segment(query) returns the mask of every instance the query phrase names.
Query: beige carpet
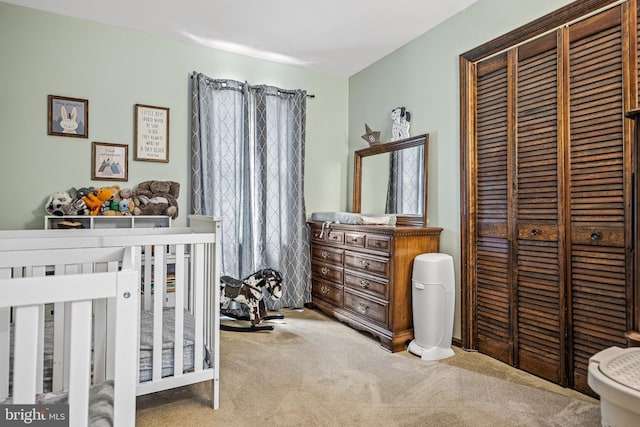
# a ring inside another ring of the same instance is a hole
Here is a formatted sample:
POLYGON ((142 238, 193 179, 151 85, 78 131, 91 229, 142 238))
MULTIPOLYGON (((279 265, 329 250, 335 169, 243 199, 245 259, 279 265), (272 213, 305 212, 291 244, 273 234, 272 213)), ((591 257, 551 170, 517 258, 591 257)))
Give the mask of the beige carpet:
POLYGON ((542 380, 480 354, 456 350, 456 356, 437 362, 426 362, 407 352, 391 354, 383 350, 372 336, 354 330, 314 310, 285 311, 286 320, 274 322, 275 331, 254 333, 221 332, 220 410, 215 411, 210 408, 210 383, 203 383, 138 398, 137 425, 142 426, 342 426, 599 426, 600 422, 598 400, 542 380))

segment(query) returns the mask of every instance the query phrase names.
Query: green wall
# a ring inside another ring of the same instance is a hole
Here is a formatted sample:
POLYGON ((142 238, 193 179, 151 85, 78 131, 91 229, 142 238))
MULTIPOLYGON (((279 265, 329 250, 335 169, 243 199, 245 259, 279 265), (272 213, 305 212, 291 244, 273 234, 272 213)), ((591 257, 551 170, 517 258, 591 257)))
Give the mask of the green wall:
MULTIPOLYGON (((368 144, 359 137, 364 133, 365 122, 374 130, 382 130, 381 141, 389 140, 392 122, 389 116, 393 107, 404 106, 411 112, 411 135, 430 133, 429 193, 428 208, 429 225, 444 228, 441 238, 441 252, 453 255, 456 267, 457 303, 454 330, 454 336, 460 338, 460 309, 459 305, 460 265, 460 181, 459 118, 459 55, 569 3, 565 0, 481 0, 470 7, 350 78, 349 83, 349 151, 351 158, 354 150, 365 148, 368 144)), ((349 168, 351 174, 352 160, 349 160, 349 168)), ((349 195, 353 185, 349 181, 349 195)))
MULTIPOLYGON (((0 196, 7 206, 0 220, 0 229, 42 228, 45 201, 51 192, 87 185, 104 186, 111 182, 90 180, 91 140, 129 145, 129 181, 119 185, 130 188, 147 179, 175 180, 182 184, 178 225, 186 224, 190 196, 189 75, 194 70, 216 78, 227 78, 294 89, 301 88, 317 96, 308 100, 305 187, 307 212, 349 210, 351 201, 353 151, 367 146, 361 138, 366 122, 373 130, 382 130, 382 140, 389 140, 391 126, 390 113, 393 107, 404 106, 411 112, 412 135, 429 133, 431 141, 429 172, 429 225, 443 228, 441 251, 454 256, 458 288, 460 275, 459 81, 458 58, 460 54, 567 4, 567 0, 482 0, 347 80, 304 68, 245 57, 150 35, 0 3, 0 57, 2 61, 0 85, 0 158, 2 162, 0 196), (133 108, 138 103, 171 108, 170 164, 133 161, 133 108), (90 133, 88 139, 47 136, 47 99, 48 94, 89 99, 90 133)), ((460 337, 460 314, 457 306, 454 336, 460 337)))
POLYGON ((289 89, 304 89, 316 97, 307 101, 306 167, 305 184, 307 213, 324 210, 345 210, 347 197, 348 79, 312 71, 306 68, 256 59, 137 32, 43 12, 0 2, 0 129, 0 157, 2 161, 0 197, 7 207, 0 218, 0 229, 43 228, 44 202, 51 193, 73 187, 119 185, 123 188, 130 188, 147 179, 170 180, 181 182, 180 213, 176 225, 185 225, 190 203, 190 75, 194 70, 215 78, 228 78, 258 84, 267 84, 289 89), (147 104, 170 108, 170 163, 133 161, 134 104, 147 104), (47 136, 47 98, 48 94, 89 99, 89 139, 47 136), (129 145, 129 182, 91 181, 91 141, 96 141, 129 145))

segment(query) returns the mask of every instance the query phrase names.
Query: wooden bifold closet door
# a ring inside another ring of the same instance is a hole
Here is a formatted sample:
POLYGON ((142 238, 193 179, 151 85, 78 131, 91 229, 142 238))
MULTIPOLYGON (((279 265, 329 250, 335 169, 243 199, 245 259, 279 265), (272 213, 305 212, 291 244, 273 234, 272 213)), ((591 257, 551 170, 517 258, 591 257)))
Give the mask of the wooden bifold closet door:
POLYGON ((475 107, 472 137, 468 140, 467 195, 468 214, 466 228, 471 234, 467 243, 471 333, 469 342, 481 352, 549 380, 590 393, 587 383, 587 359, 601 349, 614 345, 625 346, 624 334, 632 325, 631 249, 627 237, 630 233, 629 147, 631 123, 625 123, 624 112, 631 108, 631 76, 628 22, 628 6, 620 5, 476 63, 471 98, 475 107))

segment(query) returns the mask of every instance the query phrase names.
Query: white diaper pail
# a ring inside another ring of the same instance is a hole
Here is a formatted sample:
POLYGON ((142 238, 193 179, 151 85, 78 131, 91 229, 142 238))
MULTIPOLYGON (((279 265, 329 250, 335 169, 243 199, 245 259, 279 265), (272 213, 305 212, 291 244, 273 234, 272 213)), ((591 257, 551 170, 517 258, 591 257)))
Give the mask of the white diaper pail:
POLYGON ((590 358, 588 372, 588 384, 600 397, 602 426, 621 427, 640 426, 640 347, 625 348, 611 347, 598 353, 590 358))
POLYGON ((424 360, 438 360, 454 355, 451 345, 453 328, 455 297, 454 289, 455 281, 453 260, 450 255, 439 253, 420 254, 414 259, 412 283, 412 304, 415 339, 410 342, 408 348, 410 352, 420 356, 424 360))

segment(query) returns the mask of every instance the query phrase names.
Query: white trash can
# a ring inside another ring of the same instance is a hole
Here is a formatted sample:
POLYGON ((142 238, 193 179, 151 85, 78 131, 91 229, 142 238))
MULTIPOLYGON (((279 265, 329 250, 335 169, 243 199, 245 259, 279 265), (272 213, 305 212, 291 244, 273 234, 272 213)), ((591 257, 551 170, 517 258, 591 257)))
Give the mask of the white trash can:
POLYGON ((412 282, 412 300, 414 335, 415 339, 410 342, 408 350, 426 360, 438 360, 454 355, 451 345, 453 328, 455 297, 455 277, 453 259, 450 255, 439 253, 419 254, 414 260, 412 282))

